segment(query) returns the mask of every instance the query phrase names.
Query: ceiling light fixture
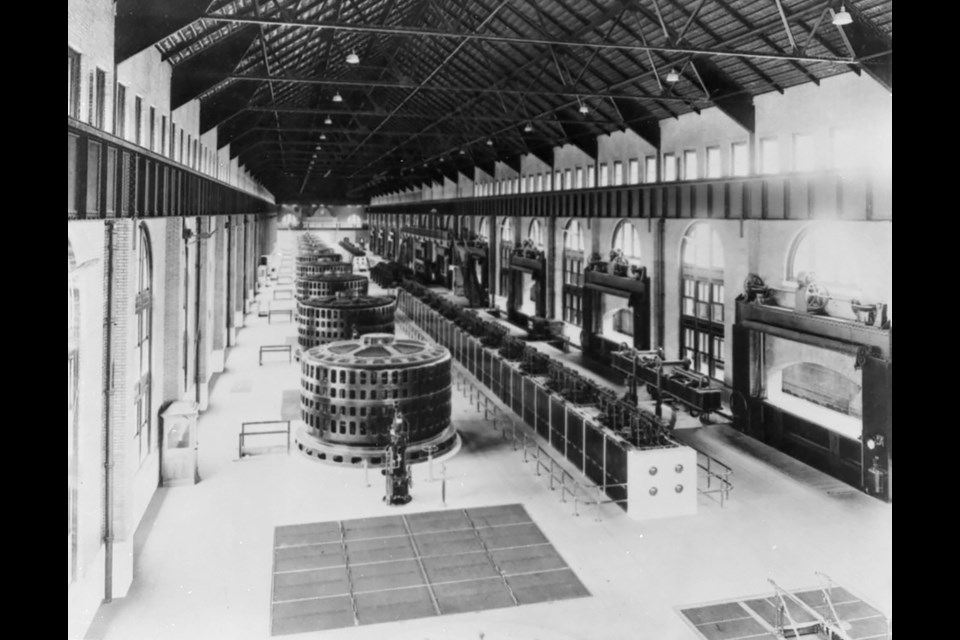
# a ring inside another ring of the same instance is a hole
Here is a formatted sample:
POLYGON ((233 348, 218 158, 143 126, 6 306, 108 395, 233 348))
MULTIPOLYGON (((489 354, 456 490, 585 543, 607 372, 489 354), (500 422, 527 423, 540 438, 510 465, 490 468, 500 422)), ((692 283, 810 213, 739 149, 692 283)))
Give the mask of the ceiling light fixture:
POLYGON ((524 132, 529 133, 533 131, 533 127, 531 123, 527 121, 524 128, 524 132))
POLYGON ((492 139, 488 139, 486 142, 487 146, 493 146, 493 144, 494 144, 492 139))
POLYGON ((668 73, 665 78, 666 82, 673 84, 679 81, 680 79, 679 73, 675 69, 671 69, 668 73))
POLYGON ((342 102, 343 100, 342 96, 337 92, 336 92, 332 99, 333 102, 338 103, 342 102))
POLYGON ((332 125, 332 119, 328 116, 327 116, 324 121, 324 124, 327 125, 332 125))
POLYGON ((360 60, 357 54, 353 50, 346 58, 346 63, 348 64, 355 65, 360 63, 360 60))
POLYGON ((326 137, 324 133, 321 133, 319 139, 322 140, 326 140, 326 137))
POLYGON ((465 155, 466 153, 464 149, 460 149, 459 151, 459 155, 465 155))
POLYGON ((834 14, 832 21, 832 25, 839 26, 847 25, 852 23, 852 17, 850 13, 846 11, 843 3, 841 3, 840 11, 834 14))
POLYGON ((579 110, 580 113, 585 115, 589 112, 589 108, 584 104, 581 101, 580 105, 579 110))

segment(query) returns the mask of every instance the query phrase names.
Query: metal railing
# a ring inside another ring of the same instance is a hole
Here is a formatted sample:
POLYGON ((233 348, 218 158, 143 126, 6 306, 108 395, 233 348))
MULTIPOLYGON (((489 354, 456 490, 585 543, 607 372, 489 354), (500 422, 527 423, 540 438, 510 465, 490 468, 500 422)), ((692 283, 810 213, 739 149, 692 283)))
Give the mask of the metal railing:
POLYGON ((713 494, 719 494, 719 501, 721 508, 728 499, 733 486, 730 477, 733 472, 731 467, 696 448, 686 444, 696 451, 698 468, 706 479, 706 488, 701 488, 698 481, 698 493, 709 496, 713 494))
POLYGON ((459 363, 453 363, 454 386, 478 413, 483 413, 484 420, 491 422, 494 430, 501 433, 502 439, 509 441, 514 451, 522 451, 522 463, 535 462, 534 471, 536 476, 542 476, 541 471, 547 471, 550 491, 560 488, 560 502, 567 503, 569 497, 573 502, 573 515, 579 517, 581 504, 596 507, 596 521, 601 521, 601 505, 614 504, 628 504, 628 498, 615 499, 605 495, 608 488, 627 488, 627 483, 593 485, 581 482, 524 429, 518 427, 516 421, 471 380, 468 374, 459 363))
POLYGON ((574 508, 573 515, 579 517, 580 513, 579 507, 580 503, 596 506, 596 512, 595 521, 601 521, 601 506, 607 504, 628 504, 628 498, 617 499, 611 498, 605 493, 608 488, 627 488, 627 483, 588 485, 579 481, 560 463, 541 446, 524 435, 523 444, 523 459, 524 463, 528 462, 528 451, 535 445, 533 458, 535 463, 535 476, 541 476, 541 469, 548 472, 550 490, 554 491, 558 482, 561 493, 560 502, 567 503, 567 493, 573 500, 574 508), (598 493, 592 498, 594 489, 598 493))
MULTIPOLYGON (((290 432, 291 420, 273 420, 271 421, 253 421, 241 423, 241 429, 238 438, 238 458, 241 459, 245 456, 244 447, 246 438, 251 436, 272 435, 286 434, 286 446, 287 452, 289 455, 291 441, 290 432), (287 428, 280 430, 254 431, 247 431, 248 426, 267 425, 278 425, 285 424, 287 428)), ((245 455, 253 455, 249 453, 245 455)))
POLYGON ((780 604, 777 613, 775 629, 781 637, 796 637, 809 633, 814 628, 818 632, 827 633, 829 638, 836 640, 853 640, 846 631, 839 623, 828 620, 821 614, 794 594, 783 589, 773 580, 768 578, 768 582, 774 587, 776 596, 780 604), (788 602, 793 604, 813 619, 811 622, 798 622, 790 612, 788 602))

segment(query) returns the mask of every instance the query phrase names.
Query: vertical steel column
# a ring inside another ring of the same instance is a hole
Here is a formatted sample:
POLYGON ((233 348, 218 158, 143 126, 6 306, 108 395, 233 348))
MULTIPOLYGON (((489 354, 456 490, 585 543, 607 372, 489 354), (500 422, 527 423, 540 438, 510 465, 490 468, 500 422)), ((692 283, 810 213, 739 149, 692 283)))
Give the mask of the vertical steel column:
POLYGON ((114 222, 105 220, 105 240, 107 252, 107 266, 106 295, 104 321, 104 385, 103 389, 104 415, 104 442, 103 446, 104 458, 104 529, 103 538, 105 553, 104 603, 110 603, 112 599, 113 543, 113 449, 111 445, 110 421, 111 415, 111 392, 113 384, 112 357, 111 347, 113 316, 112 312, 113 296, 113 273, 114 261, 113 242, 114 222))

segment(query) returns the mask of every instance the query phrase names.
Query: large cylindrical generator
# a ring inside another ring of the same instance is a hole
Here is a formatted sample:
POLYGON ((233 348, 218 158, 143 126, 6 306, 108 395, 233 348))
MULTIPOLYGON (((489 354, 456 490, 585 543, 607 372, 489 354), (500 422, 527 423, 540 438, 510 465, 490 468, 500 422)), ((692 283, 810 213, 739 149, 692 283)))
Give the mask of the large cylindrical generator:
POLYGON ((298 314, 298 340, 301 350, 305 351, 320 344, 338 340, 344 340, 370 333, 393 333, 396 304, 396 298, 387 296, 348 296, 344 291, 332 296, 302 299, 297 302, 298 314))
POLYGON ((301 250, 296 257, 296 262, 306 264, 317 262, 338 262, 342 261, 342 257, 336 250, 329 249, 312 249, 307 251, 301 250))
POLYGON ((299 256, 295 265, 296 273, 296 277, 299 278, 332 274, 347 274, 352 273, 352 264, 348 262, 332 261, 325 261, 321 262, 313 261, 301 261, 299 256))
POLYGON ((409 441, 407 459, 414 461, 445 454, 459 444, 456 431, 451 422, 451 354, 445 347, 383 334, 368 334, 357 339, 333 342, 305 351, 301 357, 301 415, 304 425, 298 430, 296 438, 298 449, 313 459, 342 464, 378 466, 384 464, 383 451, 389 441, 389 430, 397 409, 401 412, 409 441))
POLYGON ((339 292, 345 292, 351 295, 362 296, 368 293, 369 279, 365 276, 357 274, 329 274, 320 276, 306 276, 296 280, 296 297, 302 299, 316 297, 323 297, 335 295, 339 292))

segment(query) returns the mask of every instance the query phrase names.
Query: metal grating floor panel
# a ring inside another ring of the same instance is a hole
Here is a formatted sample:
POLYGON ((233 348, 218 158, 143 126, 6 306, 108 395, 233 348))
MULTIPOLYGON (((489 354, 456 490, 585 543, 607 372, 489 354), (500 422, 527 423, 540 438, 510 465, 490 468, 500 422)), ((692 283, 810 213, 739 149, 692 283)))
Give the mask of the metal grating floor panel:
POLYGON ((271 635, 279 635, 482 610, 589 596, 588 591, 520 505, 501 506, 276 527, 274 539, 274 562, 271 613, 271 635))
MULTIPOLYGON (((776 640, 780 637, 775 630, 780 606, 779 599, 772 594, 767 596, 741 598, 727 602, 680 608, 678 612, 707 640, 776 640)), ((830 596, 842 626, 853 640, 885 640, 892 638, 885 618, 881 612, 843 588, 833 587, 830 591, 830 596)), ((795 596, 827 619, 832 620, 832 615, 821 591, 816 588, 791 592, 795 596)), ((800 625, 814 622, 813 616, 791 601, 787 601, 787 608, 794 621, 800 625)), ((804 636, 812 638, 824 637, 820 634, 804 636)))

